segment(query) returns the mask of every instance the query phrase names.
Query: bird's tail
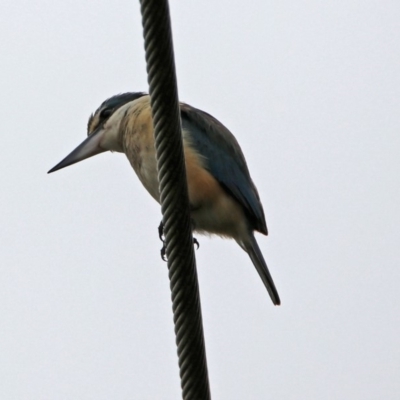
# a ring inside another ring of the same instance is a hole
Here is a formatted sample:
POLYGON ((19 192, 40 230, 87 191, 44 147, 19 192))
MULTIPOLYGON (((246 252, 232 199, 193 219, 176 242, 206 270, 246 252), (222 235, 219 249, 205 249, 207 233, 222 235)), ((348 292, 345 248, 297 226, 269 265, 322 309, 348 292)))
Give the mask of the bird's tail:
POLYGON ((266 288, 271 298, 274 305, 280 305, 280 298, 272 278, 262 254, 257 242, 252 232, 246 241, 246 242, 239 243, 249 255, 266 288))

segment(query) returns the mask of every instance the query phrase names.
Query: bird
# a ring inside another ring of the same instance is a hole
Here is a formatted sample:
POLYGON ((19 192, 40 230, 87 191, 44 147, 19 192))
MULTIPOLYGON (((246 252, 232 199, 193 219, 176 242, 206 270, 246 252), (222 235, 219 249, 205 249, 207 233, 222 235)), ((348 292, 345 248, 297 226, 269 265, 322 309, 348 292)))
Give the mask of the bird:
MULTIPOLYGON (((280 305, 280 298, 269 270, 254 235, 256 231, 264 235, 268 234, 264 212, 257 189, 252 179, 243 153, 234 135, 220 122, 209 114, 185 103, 180 103, 180 113, 190 210, 193 231, 200 234, 214 235, 234 239, 249 256, 268 292, 274 305, 280 305)), ((104 101, 89 118, 87 126, 87 137, 79 146, 47 173, 51 173, 106 151, 125 153, 133 169, 146 190, 156 201, 160 203, 159 183, 158 179, 154 133, 150 96, 144 92, 128 92, 113 96, 104 101)))

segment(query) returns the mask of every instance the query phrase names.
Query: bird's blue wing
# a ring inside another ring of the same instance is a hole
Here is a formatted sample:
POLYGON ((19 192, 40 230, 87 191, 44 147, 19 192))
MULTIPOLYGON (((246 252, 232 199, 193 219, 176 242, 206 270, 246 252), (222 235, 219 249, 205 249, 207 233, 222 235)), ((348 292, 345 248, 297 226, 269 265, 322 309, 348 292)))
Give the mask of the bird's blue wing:
POLYGON ((186 104, 181 104, 181 112, 182 128, 189 136, 191 144, 198 153, 202 156, 205 161, 205 166, 225 190, 237 200, 242 206, 251 224, 251 228, 267 235, 267 229, 263 210, 257 190, 250 176, 248 168, 243 154, 237 141, 231 132, 222 124, 212 116, 200 110, 194 108, 186 104))

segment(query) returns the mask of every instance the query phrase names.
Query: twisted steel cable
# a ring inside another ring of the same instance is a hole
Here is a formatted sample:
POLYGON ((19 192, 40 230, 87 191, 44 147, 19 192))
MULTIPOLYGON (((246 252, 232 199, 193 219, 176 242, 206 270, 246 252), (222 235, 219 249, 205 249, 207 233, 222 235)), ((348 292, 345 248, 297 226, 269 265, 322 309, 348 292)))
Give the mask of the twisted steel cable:
POLYGON ((153 117, 160 189, 160 195, 166 245, 174 321, 181 380, 182 396, 183 400, 206 400, 211 399, 208 376, 197 274, 194 253, 182 140, 180 116, 168 0, 140 0, 149 86, 153 117))

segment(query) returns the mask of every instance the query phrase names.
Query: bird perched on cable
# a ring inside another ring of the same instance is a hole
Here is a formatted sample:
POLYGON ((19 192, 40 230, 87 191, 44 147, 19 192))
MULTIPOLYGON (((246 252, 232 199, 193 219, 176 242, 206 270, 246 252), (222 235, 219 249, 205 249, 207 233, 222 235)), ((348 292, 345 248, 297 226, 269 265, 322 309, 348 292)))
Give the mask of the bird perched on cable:
MULTIPOLYGON (((199 233, 214 234, 233 239, 248 253, 274 304, 280 305, 279 296, 265 261, 254 236, 254 230, 267 235, 267 228, 264 213, 257 190, 250 176, 244 156, 238 143, 233 135, 228 129, 212 116, 186 104, 180 103, 183 141, 190 208, 194 231, 199 233)), ((87 129, 88 137, 62 161, 49 171, 50 173, 106 151, 124 152, 143 185, 154 199, 159 202, 159 186, 154 141, 152 114, 149 95, 139 92, 116 95, 103 102, 94 114, 90 116, 87 129)))

